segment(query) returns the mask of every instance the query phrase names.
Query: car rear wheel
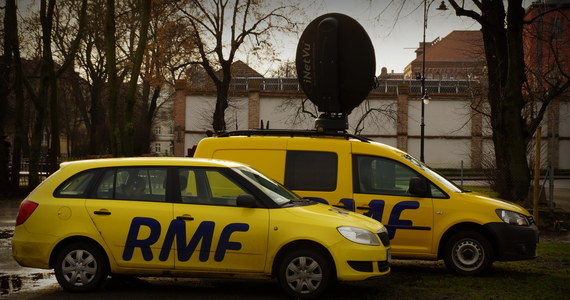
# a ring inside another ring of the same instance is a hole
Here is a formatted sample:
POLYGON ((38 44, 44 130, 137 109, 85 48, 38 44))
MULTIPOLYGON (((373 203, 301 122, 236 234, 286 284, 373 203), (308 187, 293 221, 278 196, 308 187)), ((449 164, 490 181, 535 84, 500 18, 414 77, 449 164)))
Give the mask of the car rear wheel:
POLYGON ((473 231, 455 233, 448 241, 445 248, 444 260, 447 267, 454 272, 461 275, 466 275, 470 276, 479 275, 487 271, 492 266, 492 246, 488 239, 481 233, 473 231))
POLYGON ((302 298, 306 299, 319 297, 325 292, 332 280, 330 261, 324 255, 317 251, 312 249, 299 249, 291 252, 285 255, 280 264, 278 279, 283 289, 290 295, 296 298, 302 298))
POLYGON ((56 258, 55 271, 56 278, 59 284, 66 290, 74 292, 85 292, 97 289, 103 282, 107 274, 106 265, 104 257, 100 250, 96 247, 87 243, 73 243, 63 247, 56 258))

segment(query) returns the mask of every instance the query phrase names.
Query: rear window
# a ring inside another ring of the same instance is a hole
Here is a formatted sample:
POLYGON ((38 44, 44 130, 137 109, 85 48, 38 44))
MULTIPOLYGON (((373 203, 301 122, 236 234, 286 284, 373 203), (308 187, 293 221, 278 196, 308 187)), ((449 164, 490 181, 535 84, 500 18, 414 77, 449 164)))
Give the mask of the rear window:
POLYGON ((81 172, 71 177, 58 187, 54 193, 54 197, 67 198, 78 198, 83 197, 87 194, 87 189, 93 179, 96 175, 99 169, 94 169, 81 172))
POLYGON ((336 190, 337 182, 338 158, 336 153, 330 152, 306 151, 288 151, 286 157, 286 163, 284 185, 288 188, 294 190, 319 191, 332 191, 336 190))

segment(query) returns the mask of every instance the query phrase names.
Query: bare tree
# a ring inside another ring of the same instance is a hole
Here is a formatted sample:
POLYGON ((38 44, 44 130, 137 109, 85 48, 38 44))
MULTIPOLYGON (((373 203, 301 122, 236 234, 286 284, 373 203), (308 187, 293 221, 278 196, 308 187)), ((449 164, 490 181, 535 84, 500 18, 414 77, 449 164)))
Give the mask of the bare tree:
MULTIPOLYGON (((527 159, 527 146, 543 117, 547 107, 554 97, 547 97, 542 99, 541 107, 533 114, 525 114, 532 102, 523 93, 523 88, 526 81, 523 45, 523 36, 525 11, 522 5, 522 0, 508 0, 506 10, 503 1, 481 0, 473 0, 473 8, 468 8, 454 0, 448 0, 458 16, 467 16, 481 24, 487 65, 487 74, 489 85, 487 96, 489 103, 497 172, 495 177, 498 181, 496 188, 501 197, 512 201, 521 202, 527 199, 530 182, 530 171, 527 159)), ((550 95, 558 95, 569 87, 568 75, 565 75, 563 80, 549 87, 550 95)))
POLYGON ((146 47, 152 0, 146 0, 142 1, 140 9, 140 20, 138 33, 137 37, 134 31, 130 31, 130 39, 126 46, 130 47, 128 53, 132 53, 130 68, 127 69, 130 77, 125 96, 125 103, 121 122, 119 122, 117 113, 120 108, 117 104, 119 93, 119 78, 117 75, 117 53, 116 48, 120 48, 124 45, 118 44, 116 39, 117 29, 115 19, 115 1, 110 0, 106 1, 105 28, 106 41, 105 39, 109 90, 109 108, 108 106, 113 144, 113 153, 116 155, 124 155, 131 156, 134 152, 134 146, 133 142, 134 130, 133 114, 134 110, 141 66, 146 47))
POLYGON ((225 111, 228 106, 228 92, 232 76, 231 71, 231 66, 234 61, 237 50, 243 45, 247 38, 253 39, 261 47, 271 48, 270 41, 267 37, 275 30, 284 30, 296 26, 290 17, 294 7, 281 5, 269 7, 270 1, 252 0, 235 0, 231 1, 221 0, 187 0, 182 4, 178 4, 181 12, 191 25, 193 37, 200 55, 200 63, 216 87, 217 94, 212 127, 216 131, 226 131, 225 111), (221 74, 217 75, 216 68, 221 68, 221 74))

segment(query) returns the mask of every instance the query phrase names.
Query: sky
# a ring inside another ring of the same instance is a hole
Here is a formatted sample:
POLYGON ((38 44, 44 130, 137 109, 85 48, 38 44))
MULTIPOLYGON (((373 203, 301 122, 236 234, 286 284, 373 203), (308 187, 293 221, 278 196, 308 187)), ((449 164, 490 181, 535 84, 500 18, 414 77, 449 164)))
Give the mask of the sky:
MULTIPOLYGON (((374 47, 376 56, 376 74, 380 74, 381 68, 386 67, 389 72, 402 73, 404 69, 416 56, 415 51, 423 39, 423 0, 315 0, 314 2, 306 1, 313 4, 306 8, 306 13, 311 20, 327 13, 342 13, 355 19, 364 27, 370 37, 374 47), (401 7, 401 13, 397 13, 401 7)), ((437 10, 442 0, 426 0, 429 5, 426 33, 426 41, 430 42, 439 37, 443 38, 454 30, 480 30, 480 25, 470 18, 456 16, 454 11, 446 0, 448 11, 437 10)), ((279 41, 281 52, 278 59, 282 61, 294 61, 297 44, 299 36, 288 36, 279 41)), ((259 63, 251 59, 251 66, 262 74, 267 75, 269 69, 274 68, 277 63, 259 63)), ((532 1, 523 0, 523 7, 528 7, 532 1)), ((470 0, 465 0, 465 9, 472 5, 470 0)))
MULTIPOLYGON (((423 1, 417 0, 377 0, 373 1, 361 0, 317 0, 304 11, 311 20, 327 13, 341 13, 349 16, 358 21, 364 28, 370 37, 373 44, 376 56, 376 74, 380 74, 381 67, 386 67, 389 72, 402 73, 404 69, 416 56, 415 51, 423 38, 423 1), (401 11, 398 17, 398 11, 401 7, 401 11)), ((463 17, 457 17, 448 4, 449 10, 445 11, 435 10, 442 2, 437 0, 431 1, 427 3, 433 2, 429 8, 426 32, 426 41, 430 42, 439 37, 443 38, 453 30, 480 30, 480 25, 471 19, 463 17)), ((288 36, 278 41, 281 54, 277 57, 282 61, 294 61, 299 36, 288 36)), ((260 63, 249 58, 254 69, 263 74, 278 63, 260 63)))

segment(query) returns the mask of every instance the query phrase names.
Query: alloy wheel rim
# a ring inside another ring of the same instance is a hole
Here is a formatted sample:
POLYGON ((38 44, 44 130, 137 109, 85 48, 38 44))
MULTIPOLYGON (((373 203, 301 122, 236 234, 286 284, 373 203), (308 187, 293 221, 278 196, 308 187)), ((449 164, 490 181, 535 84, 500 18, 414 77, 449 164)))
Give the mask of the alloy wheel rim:
POLYGON ((303 256, 293 259, 288 265, 286 271, 286 281, 290 288, 296 292, 302 294, 307 294, 313 292, 318 289, 322 281, 323 277, 321 266, 319 265, 317 261, 310 257, 303 256))
POLYGON ((62 262, 62 270, 63 276, 67 282, 74 286, 84 286, 92 282, 97 272, 97 262, 94 256, 88 251, 82 249, 78 249, 70 252, 66 255, 62 262))

